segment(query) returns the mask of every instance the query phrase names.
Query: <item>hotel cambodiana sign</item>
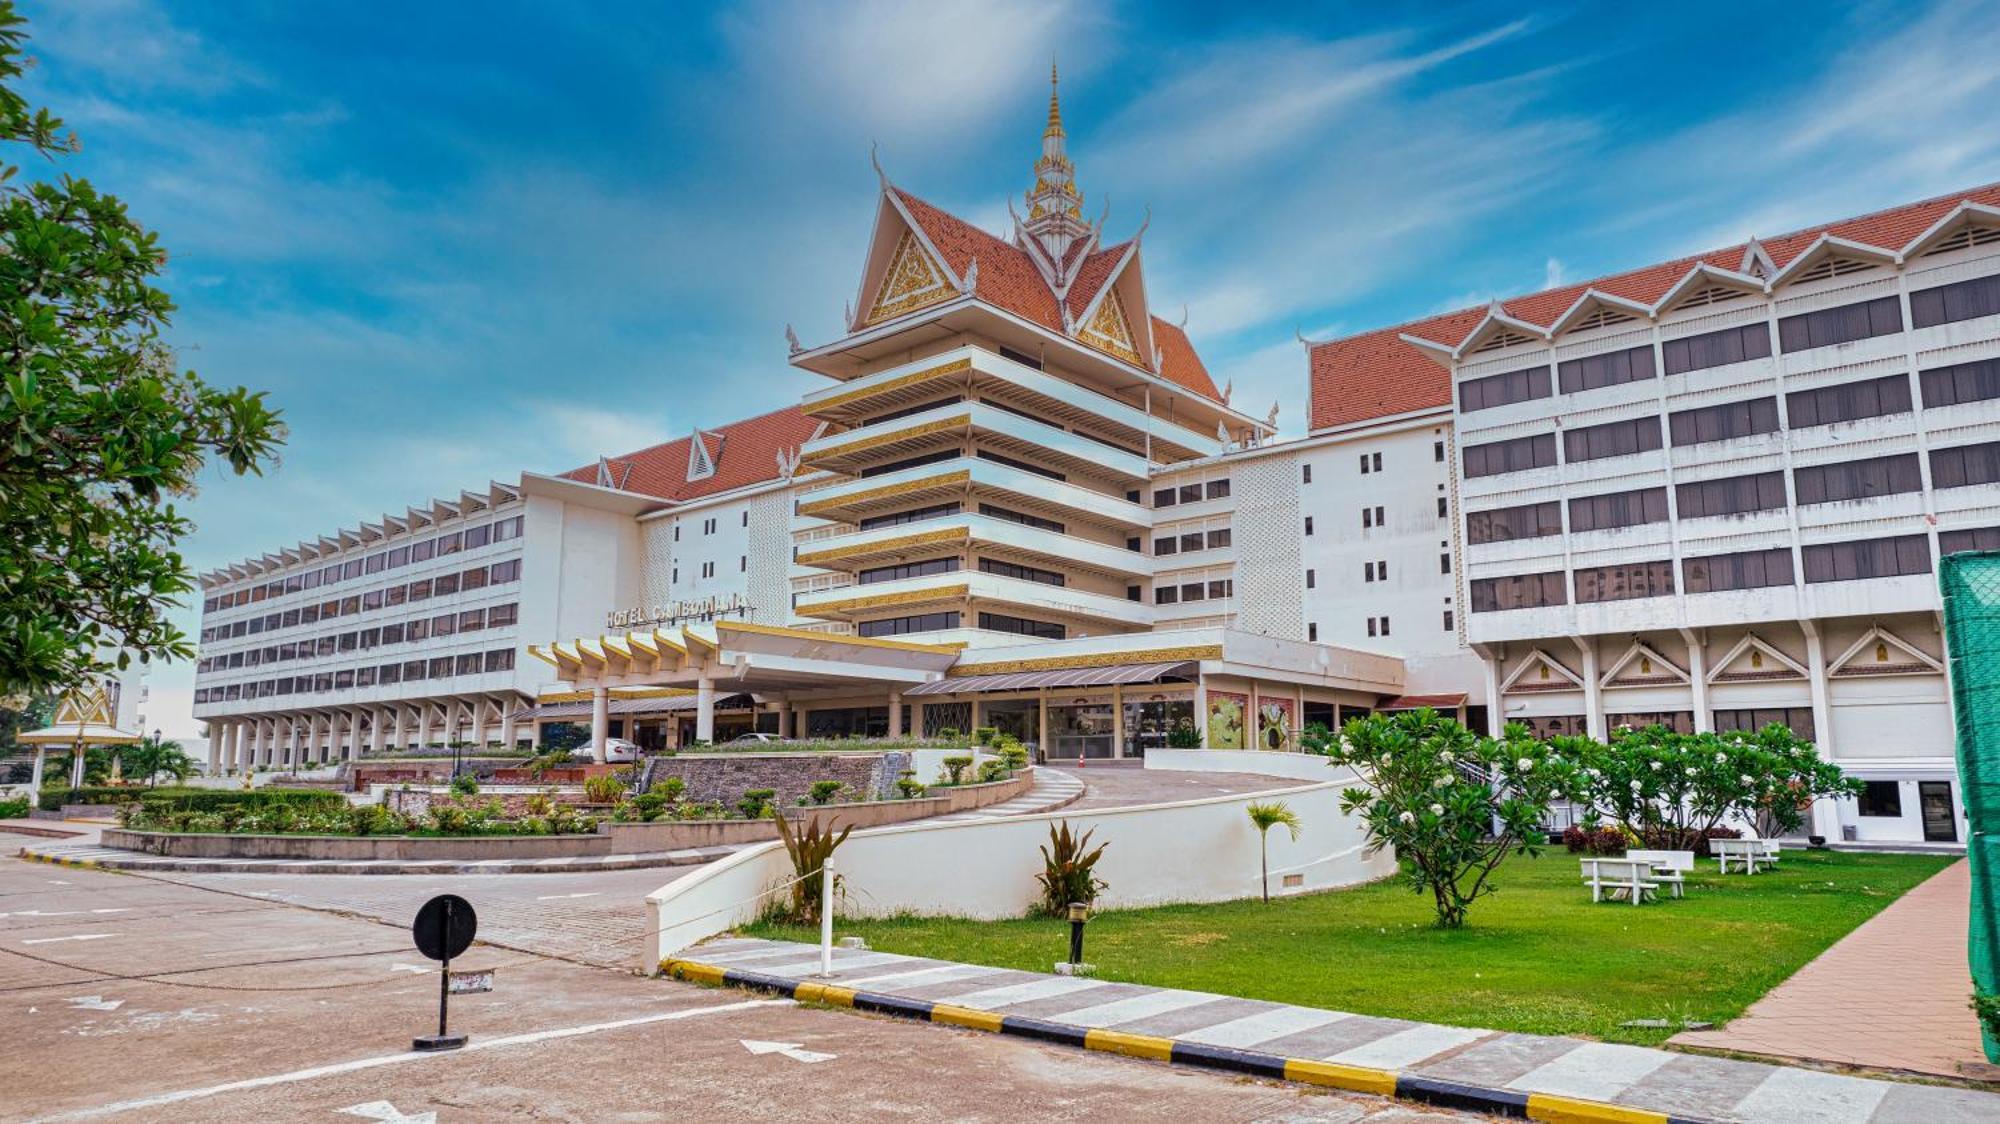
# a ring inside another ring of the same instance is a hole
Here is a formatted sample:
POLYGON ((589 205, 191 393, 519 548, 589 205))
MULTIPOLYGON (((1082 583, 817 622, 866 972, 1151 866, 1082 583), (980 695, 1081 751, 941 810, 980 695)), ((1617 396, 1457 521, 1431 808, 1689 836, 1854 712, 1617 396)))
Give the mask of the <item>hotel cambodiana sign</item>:
POLYGON ((729 616, 746 616, 753 611, 741 593, 733 593, 728 595, 676 601, 607 612, 606 628, 629 628, 677 624, 692 621, 711 620, 729 616))

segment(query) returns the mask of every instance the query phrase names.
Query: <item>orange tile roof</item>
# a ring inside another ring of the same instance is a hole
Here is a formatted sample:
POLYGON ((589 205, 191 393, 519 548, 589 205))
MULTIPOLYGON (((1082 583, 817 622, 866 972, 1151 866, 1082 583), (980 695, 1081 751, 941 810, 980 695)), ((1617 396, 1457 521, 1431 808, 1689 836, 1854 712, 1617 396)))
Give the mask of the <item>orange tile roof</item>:
MULTIPOLYGON (((955 273, 962 278, 976 256, 978 263, 975 294, 979 299, 1061 334, 1065 332, 1061 306, 1026 251, 978 228, 898 188, 890 188, 955 273)), ((1161 332, 1161 321, 1154 317, 1155 341, 1163 355, 1161 375, 1192 392, 1219 403, 1221 397, 1190 341, 1177 329, 1161 332)), ((1112 270, 1130 245, 1130 241, 1095 250, 1084 263, 1066 298, 1072 317, 1078 316, 1112 275, 1112 270)))
MULTIPOLYGON (((624 490, 652 496, 673 502, 683 502, 776 479, 780 476, 775 454, 795 448, 810 439, 822 424, 795 406, 703 431, 715 468, 713 475, 694 481, 686 480, 692 435, 609 459, 612 478, 624 490)), ((560 474, 565 478, 595 485, 599 466, 593 463, 560 474)))
MULTIPOLYGON (((1316 345, 1310 351, 1310 428, 1317 430, 1451 403, 1450 373, 1438 362, 1398 337, 1407 334, 1455 348, 1486 318, 1486 307, 1469 308, 1316 345)), ((1897 252, 1964 201, 2000 207, 2000 184, 1993 184, 1759 240, 1778 268, 1786 267, 1824 234, 1897 252)), ((1699 262, 1734 271, 1739 268, 1750 243, 1744 242, 1688 257, 1505 300, 1501 304, 1508 316, 1543 327, 1550 326, 1589 288, 1649 305, 1658 301, 1699 262)))

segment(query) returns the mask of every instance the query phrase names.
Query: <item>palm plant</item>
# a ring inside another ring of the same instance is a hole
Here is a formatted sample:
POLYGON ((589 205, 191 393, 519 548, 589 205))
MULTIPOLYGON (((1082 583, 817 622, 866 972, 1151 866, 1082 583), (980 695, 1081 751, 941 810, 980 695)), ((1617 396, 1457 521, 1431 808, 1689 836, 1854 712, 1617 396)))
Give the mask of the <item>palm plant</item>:
MULTIPOLYGON (((825 867, 832 854, 851 834, 854 825, 849 824, 836 832, 819 817, 812 818, 802 827, 792 825, 777 808, 773 807, 766 812, 776 824, 782 844, 792 862, 796 879, 791 886, 792 896, 789 919, 801 923, 818 923, 825 867)), ((833 888, 838 892, 842 880, 837 874, 833 888)))
POLYGON ((1071 903, 1092 904, 1098 893, 1108 885, 1094 875, 1094 869, 1109 843, 1101 844, 1092 850, 1090 843, 1095 829, 1088 829, 1079 834, 1072 833, 1067 820, 1050 825, 1050 842, 1040 848, 1045 864, 1044 872, 1036 876, 1042 888, 1041 912, 1052 917, 1063 917, 1071 903))
POLYGON ((1246 811, 1252 823, 1260 831, 1260 864, 1261 870, 1260 885, 1264 902, 1269 902, 1268 873, 1268 833, 1272 827, 1282 825, 1287 828, 1292 839, 1296 842, 1303 824, 1296 813, 1283 802, 1253 803, 1246 805, 1246 811))
POLYGON ((183 781, 195 771, 195 763, 176 741, 163 739, 156 734, 121 750, 119 757, 130 779, 153 785, 161 774, 171 775, 176 782, 183 781))

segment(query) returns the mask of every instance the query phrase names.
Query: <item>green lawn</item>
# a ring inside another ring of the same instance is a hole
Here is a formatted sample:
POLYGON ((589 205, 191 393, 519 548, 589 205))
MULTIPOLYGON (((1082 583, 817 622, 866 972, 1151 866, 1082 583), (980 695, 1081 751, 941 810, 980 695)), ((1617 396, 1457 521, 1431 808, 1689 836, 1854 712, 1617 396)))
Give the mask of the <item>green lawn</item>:
MULTIPOLYGON (((1788 851, 1778 871, 1721 878, 1707 859, 1689 880, 1686 898, 1636 908, 1624 903, 1591 904, 1574 857, 1557 848, 1536 859, 1511 858, 1496 875, 1501 891, 1475 904, 1468 928, 1450 933, 1432 928, 1429 902, 1398 881, 1260 903, 1256 900, 1104 912, 1088 923, 1086 955, 1104 978, 1450 1024, 1656 1045, 1672 1032, 1619 1026, 1637 1018, 1728 1020, 1854 927, 1951 861, 1934 856, 1788 851)), ((840 935, 860 934, 877 950, 1044 972, 1067 952, 1067 922, 1038 919, 991 922, 908 917, 839 923, 840 935)), ((817 931, 760 925, 756 935, 816 942, 817 931)))

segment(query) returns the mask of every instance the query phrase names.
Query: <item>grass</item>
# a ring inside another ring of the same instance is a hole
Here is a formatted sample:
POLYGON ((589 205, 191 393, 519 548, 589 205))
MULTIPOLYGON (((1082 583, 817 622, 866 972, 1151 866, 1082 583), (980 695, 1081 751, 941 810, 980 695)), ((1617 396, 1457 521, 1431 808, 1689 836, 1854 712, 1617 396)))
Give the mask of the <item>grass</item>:
MULTIPOLYGON (((1574 858, 1557 847, 1537 859, 1511 858, 1496 875, 1501 890, 1474 905, 1467 929, 1446 932, 1432 928, 1430 904, 1399 880, 1286 899, 1106 911, 1089 922, 1085 952, 1102 979, 1190 989, 1374 1015, 1495 1029, 1657 1045, 1674 1031, 1620 1026, 1635 1019, 1727 1021, 1846 933, 1952 861, 1939 856, 1789 851, 1776 871, 1722 878, 1707 859, 1688 880, 1685 898, 1636 908, 1624 903, 1591 904, 1574 858)), ((944 918, 903 917, 840 922, 840 935, 861 935, 877 950, 1044 972, 1067 954, 1067 922, 1028 918, 994 922, 944 918)), ((772 938, 817 941, 816 930, 759 924, 751 932, 772 938)))

